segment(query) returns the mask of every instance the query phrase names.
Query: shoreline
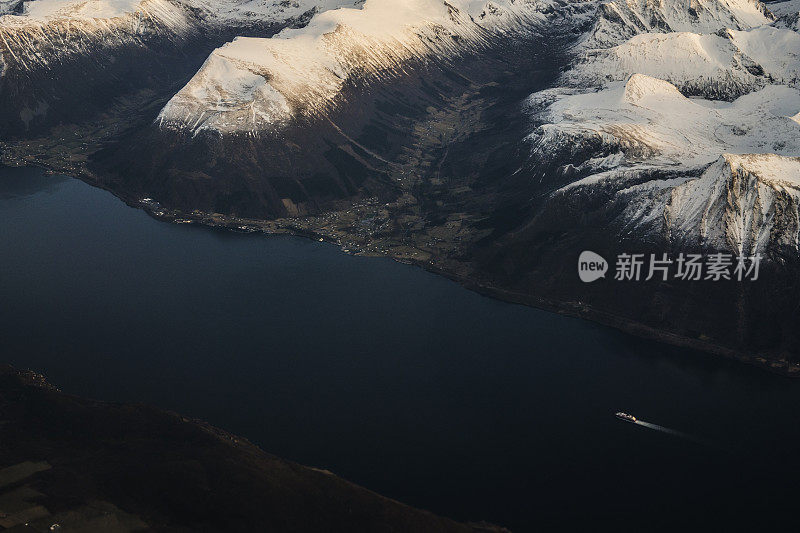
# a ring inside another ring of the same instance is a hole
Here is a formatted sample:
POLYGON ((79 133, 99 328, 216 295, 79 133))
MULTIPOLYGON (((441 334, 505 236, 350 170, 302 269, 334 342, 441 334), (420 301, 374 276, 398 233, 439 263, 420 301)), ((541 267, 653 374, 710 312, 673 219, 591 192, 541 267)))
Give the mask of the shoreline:
MULTIPOLYGON (((615 329, 629 335, 677 347, 690 349, 758 368, 775 375, 790 378, 800 378, 800 364, 792 365, 786 361, 771 361, 765 357, 743 352, 698 339, 659 329, 609 313, 597 310, 585 303, 553 300, 485 284, 438 266, 432 261, 426 261, 389 254, 364 251, 353 251, 348 245, 324 233, 267 220, 259 221, 206 213, 202 215, 181 213, 178 217, 173 213, 156 214, 160 209, 151 209, 134 200, 126 199, 108 189, 102 188, 131 207, 141 209, 151 217, 161 222, 177 224, 194 224, 233 232, 260 233, 266 236, 287 235, 337 245, 342 253, 355 256, 388 258, 397 262, 414 266, 457 283, 464 288, 490 298, 507 303, 527 306, 573 318, 585 320, 615 329), (248 226, 247 222, 260 222, 259 226, 248 226)), ((96 186, 91 182, 77 177, 89 185, 96 186)))
POLYGON ((218 213, 209 213, 197 211, 190 213, 163 207, 156 201, 148 202, 129 196, 124 196, 105 186, 87 170, 74 168, 74 175, 39 162, 23 161, 5 161, 8 166, 36 166, 51 175, 61 175, 84 182, 88 185, 108 192, 131 208, 139 209, 160 222, 176 224, 196 224, 204 227, 242 233, 260 233, 266 236, 277 235, 287 235, 337 245, 341 253, 363 257, 382 257, 413 266, 446 278, 473 292, 503 302, 531 307, 573 318, 585 320, 643 339, 653 340, 667 345, 694 350, 754 367, 774 375, 792 379, 800 378, 800 364, 792 365, 785 361, 771 361, 765 357, 725 347, 706 341, 662 330, 609 313, 597 310, 588 305, 579 302, 559 301, 484 284, 469 277, 438 266, 431 260, 424 260, 392 253, 363 250, 354 242, 346 243, 327 233, 293 225, 291 219, 260 220, 235 217, 218 213))

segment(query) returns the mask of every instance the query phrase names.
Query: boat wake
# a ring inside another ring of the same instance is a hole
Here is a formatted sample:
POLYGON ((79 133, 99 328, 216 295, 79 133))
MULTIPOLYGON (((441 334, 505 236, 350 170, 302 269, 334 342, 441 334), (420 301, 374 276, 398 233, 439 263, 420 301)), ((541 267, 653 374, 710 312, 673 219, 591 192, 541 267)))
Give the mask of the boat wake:
POLYGON ((672 435, 681 438, 689 440, 700 443, 706 443, 702 440, 692 435, 669 428, 655 424, 639 420, 633 422, 637 425, 645 427, 653 430, 658 431, 672 435))
POLYGON ((617 413, 616 417, 639 426, 664 433, 702 445, 716 447, 711 441, 686 433, 670 428, 644 421, 630 415, 623 413, 617 413))

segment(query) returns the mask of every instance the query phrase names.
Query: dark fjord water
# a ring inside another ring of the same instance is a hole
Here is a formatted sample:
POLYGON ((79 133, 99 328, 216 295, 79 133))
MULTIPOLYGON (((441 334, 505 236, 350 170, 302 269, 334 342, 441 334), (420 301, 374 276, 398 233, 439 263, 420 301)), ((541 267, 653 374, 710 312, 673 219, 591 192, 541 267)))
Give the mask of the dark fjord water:
POLYGON ((566 526, 616 520, 635 528, 653 529, 680 516, 697 526, 706 517, 718 525, 747 513, 766 525, 794 500, 800 383, 716 358, 636 339, 597 325, 482 297, 442 278, 389 260, 350 257, 331 246, 301 239, 238 234, 162 223, 77 180, 46 176, 34 169, 0 169, 0 332, 3 362, 43 372, 66 392, 102 399, 146 402, 206 420, 248 438, 277 455, 327 469, 388 496, 462 520, 488 520, 523 532, 544 524, 566 526), (628 411, 651 423, 688 434, 691 438, 615 420, 616 410, 628 411))

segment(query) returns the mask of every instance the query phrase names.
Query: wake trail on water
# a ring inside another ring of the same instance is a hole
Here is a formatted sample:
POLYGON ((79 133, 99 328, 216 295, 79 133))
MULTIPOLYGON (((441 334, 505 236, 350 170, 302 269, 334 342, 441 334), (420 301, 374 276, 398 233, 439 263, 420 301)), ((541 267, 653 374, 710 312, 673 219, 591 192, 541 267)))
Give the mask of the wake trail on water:
POLYGON ((687 433, 682 432, 666 427, 639 420, 635 420, 634 424, 653 430, 668 434, 680 438, 694 442, 706 446, 716 447, 716 445, 710 441, 687 433))

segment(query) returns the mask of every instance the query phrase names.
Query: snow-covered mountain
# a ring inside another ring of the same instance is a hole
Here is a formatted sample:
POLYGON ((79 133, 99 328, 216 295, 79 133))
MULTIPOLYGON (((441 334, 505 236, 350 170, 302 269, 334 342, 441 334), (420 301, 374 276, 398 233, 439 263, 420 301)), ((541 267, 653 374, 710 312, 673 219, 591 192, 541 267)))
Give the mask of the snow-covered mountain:
MULTIPOLYGON (((581 33, 571 48, 569 65, 555 86, 530 96, 526 107, 534 126, 529 136, 533 174, 545 173, 554 198, 577 188, 612 187, 626 203, 627 225, 646 233, 702 236, 703 232, 687 232, 688 218, 664 216, 668 196, 679 187, 702 196, 713 189, 682 187, 726 154, 773 154, 784 158, 800 157, 800 35, 796 28, 797 0, 772 5, 772 10, 755 0, 631 0, 556 2, 549 0, 331 0, 281 3, 250 0, 34 0, 23 4, 20 14, 0 17, 5 73, 48 67, 68 56, 97 55, 97 48, 146 47, 153 37, 177 42, 207 28, 238 28, 310 17, 306 26, 285 29, 273 37, 238 37, 213 51, 193 77, 161 110, 155 124, 161 130, 195 137, 200 131, 224 135, 284 131, 290 124, 307 129, 317 119, 323 124, 337 108, 355 114, 360 102, 350 101, 352 88, 386 87, 424 65, 472 56, 514 40, 545 31, 555 12, 581 33), (651 180, 651 176, 672 176, 667 180, 651 180)), ((25 125, 49 108, 34 101, 21 110, 25 125)), ((793 241, 778 235, 775 242, 793 241)))
POLYGON ((800 0, 787 0, 785 1, 773 2, 769 4, 769 10, 776 16, 780 18, 788 16, 792 16, 800 13, 800 0))
POLYGON ((4 4, 0 16, 0 131, 7 135, 25 134, 34 129, 43 130, 60 122, 73 122, 89 116, 94 111, 104 113, 112 100, 128 92, 144 89, 158 92, 193 73, 210 50, 242 32, 258 35, 270 35, 287 26, 305 24, 315 13, 344 5, 352 5, 354 0, 293 0, 284 2, 256 0, 30 0, 18 5, 4 4))
POLYGON ((795 5, 780 5, 779 17, 757 2, 720 2, 674 3, 611 2, 600 7, 597 21, 574 50, 574 60, 557 87, 531 95, 528 105, 535 127, 530 137, 533 168, 553 169, 552 161, 558 161, 553 202, 581 188, 582 195, 611 191, 623 214, 620 223, 627 235, 664 236, 674 245, 704 246, 753 253, 789 244, 797 249, 798 227, 792 220, 798 210, 797 181, 800 177, 796 157, 800 155, 800 34, 787 23, 785 13, 794 12, 795 5))
POLYGON ((362 6, 327 11, 314 17, 303 29, 287 29, 270 39, 239 38, 214 51, 195 77, 164 108, 157 120, 162 127, 193 131, 210 130, 221 133, 248 132, 279 128, 297 115, 311 116, 323 113, 335 106, 344 86, 353 83, 364 84, 381 83, 403 74, 417 64, 436 59, 452 59, 513 37, 519 33, 533 31, 546 20, 542 12, 548 4, 541 0, 487 2, 468 0, 367 0, 362 6))
POLYGON ((560 143, 567 142, 580 151, 575 139, 581 139, 595 151, 607 154, 612 159, 614 169, 596 174, 595 169, 602 162, 589 160, 583 165, 572 164, 589 176, 567 187, 590 184, 602 179, 617 179, 620 166, 628 170, 638 167, 668 167, 672 169, 689 171, 709 164, 725 152, 754 153, 775 153, 788 156, 800 154, 800 126, 795 115, 800 108, 800 91, 783 85, 770 85, 730 102, 685 97, 672 83, 641 74, 634 74, 625 82, 613 82, 598 92, 559 95, 540 118, 546 121, 531 137, 536 157, 546 157, 549 152, 561 150, 560 143))
MULTIPOLYGON (((427 62, 479 53, 499 40, 539 32, 553 10, 559 10, 584 32, 573 47, 571 64, 561 77, 558 86, 532 95, 526 106, 537 128, 529 135, 533 168, 549 174, 553 195, 563 195, 577 187, 615 187, 626 202, 627 225, 643 232, 696 237, 695 243, 705 242, 702 232, 686 232, 689 222, 682 218, 681 230, 671 231, 674 219, 664 215, 670 192, 727 154, 771 154, 790 158, 800 155, 800 35, 790 24, 796 0, 777 5, 775 14, 756 0, 692 0, 584 2, 556 6, 541 0, 518 2, 444 2, 440 0, 368 0, 361 6, 331 10, 318 15, 303 29, 287 29, 272 38, 238 38, 213 52, 193 79, 168 102, 156 121, 161 129, 194 134, 206 131, 222 134, 279 132, 299 118, 326 117, 335 108, 359 105, 348 101, 347 86, 391 85, 392 80, 427 62), (675 179, 653 181, 647 177, 666 172, 675 179)), ((695 195, 710 191, 706 188, 697 188, 695 195)))

